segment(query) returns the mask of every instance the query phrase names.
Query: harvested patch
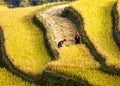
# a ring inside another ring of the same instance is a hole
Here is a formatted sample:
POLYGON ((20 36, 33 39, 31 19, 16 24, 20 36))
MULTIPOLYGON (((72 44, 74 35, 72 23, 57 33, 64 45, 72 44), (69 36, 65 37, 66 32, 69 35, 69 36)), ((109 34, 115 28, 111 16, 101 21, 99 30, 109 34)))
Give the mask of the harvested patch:
POLYGON ((43 23, 44 24, 47 29, 48 27, 48 29, 50 33, 50 37, 51 35, 50 39, 53 41, 53 45, 56 47, 57 47, 57 43, 62 40, 65 39, 67 39, 67 42, 64 44, 67 46, 73 45, 75 43, 74 41, 74 37, 76 33, 77 32, 78 32, 75 25, 70 21, 66 18, 64 18, 60 16, 62 11, 65 10, 63 9, 69 5, 61 5, 59 6, 53 7, 46 11, 39 15, 42 15, 37 17, 42 18, 39 20, 44 20, 43 23))

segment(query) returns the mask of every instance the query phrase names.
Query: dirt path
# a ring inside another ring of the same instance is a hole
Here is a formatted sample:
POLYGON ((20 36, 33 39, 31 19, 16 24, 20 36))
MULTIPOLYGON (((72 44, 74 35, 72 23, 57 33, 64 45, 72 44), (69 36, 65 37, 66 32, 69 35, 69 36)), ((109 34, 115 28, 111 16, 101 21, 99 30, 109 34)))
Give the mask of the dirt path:
POLYGON ((65 44, 67 46, 73 45, 75 43, 74 38, 75 35, 77 31, 76 27, 71 21, 66 18, 64 18, 60 16, 65 7, 67 7, 70 5, 62 5, 54 7, 53 7, 48 10, 45 12, 41 14, 41 15, 45 21, 46 21, 49 26, 49 28, 51 28, 53 36, 53 38, 52 38, 55 42, 56 46, 57 44, 60 40, 65 39, 67 40, 65 44))

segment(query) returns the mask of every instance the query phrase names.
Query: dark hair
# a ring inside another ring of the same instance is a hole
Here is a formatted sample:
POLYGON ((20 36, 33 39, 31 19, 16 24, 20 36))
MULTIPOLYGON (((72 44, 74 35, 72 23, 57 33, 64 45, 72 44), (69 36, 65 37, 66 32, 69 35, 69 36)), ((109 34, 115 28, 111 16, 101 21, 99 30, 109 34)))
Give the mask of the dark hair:
POLYGON ((66 39, 63 40, 66 41, 66 39))

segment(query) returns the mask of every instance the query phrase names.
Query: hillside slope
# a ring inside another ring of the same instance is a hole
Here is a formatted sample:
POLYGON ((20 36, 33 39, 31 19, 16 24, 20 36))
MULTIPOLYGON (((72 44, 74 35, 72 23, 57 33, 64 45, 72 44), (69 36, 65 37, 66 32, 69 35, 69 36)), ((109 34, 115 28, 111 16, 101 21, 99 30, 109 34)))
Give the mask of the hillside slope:
MULTIPOLYGON (((108 73, 103 72, 105 71, 100 70, 100 66, 103 66, 99 64, 100 63, 96 61, 94 56, 92 56, 90 52, 84 44, 79 44, 81 45, 76 45, 67 47, 63 46, 62 48, 58 49, 60 54, 59 59, 56 61, 50 62, 48 65, 48 66, 44 72, 44 75, 42 77, 42 81, 45 82, 41 84, 44 86, 48 86, 48 85, 52 86, 57 85, 63 86, 70 85, 79 86, 88 84, 91 85, 100 85, 109 86, 114 85, 119 86, 120 82, 119 84, 120 77, 116 75, 111 75, 108 73), (71 83, 75 81, 77 82, 75 83, 71 83), (62 77, 63 75, 64 77, 64 78, 62 77), (69 82, 70 80, 71 82, 69 82)), ((47 30, 48 33, 50 31, 48 30, 53 30, 54 27, 53 28, 47 27, 48 26, 46 25, 55 26, 50 22, 45 22, 48 20, 57 21, 50 16, 49 16, 49 20, 48 18, 46 19, 45 17, 47 16, 42 16, 44 17, 43 19, 39 19, 44 25, 47 30)), ((54 10, 54 11, 50 11, 51 12, 50 14, 52 14, 56 13, 59 9, 56 12, 55 10, 58 7, 54 7, 54 10)), ((48 13, 48 14, 45 15, 49 15, 49 14, 49 10, 53 9, 52 8, 48 10, 44 13, 48 13)), ((63 28, 64 30, 65 28, 63 27, 69 27, 69 26, 62 24, 63 28)), ((42 13, 38 14, 37 15, 38 19, 42 14, 40 14, 42 13)), ((56 27, 58 23, 59 25, 59 21, 58 19, 57 24, 55 21, 55 25, 56 27)), ((67 34, 70 31, 65 30, 67 34)), ((51 35, 55 35, 54 33, 51 35)), ((62 35, 64 35, 63 32, 62 35)), ((56 16, 55 14, 54 17, 56 16)), ((61 17, 60 15, 59 17, 61 17)), ((74 34, 74 31, 73 32, 74 34)))
POLYGON ((7 13, 0 18, 0 25, 2 28, 4 33, 5 41, 5 49, 9 59, 17 69, 19 69, 25 73, 31 76, 35 76, 39 75, 43 71, 47 64, 50 60, 50 58, 44 45, 44 40, 42 32, 33 24, 32 18, 34 14, 34 12, 41 8, 41 6, 39 6, 37 7, 19 8, 13 9, 9 9, 9 11, 7 11, 7 13))
POLYGON ((74 9, 82 16, 84 24, 84 29, 88 37, 93 44, 97 51, 103 58, 104 60, 105 58, 105 64, 110 67, 114 69, 120 69, 120 51, 115 42, 112 34, 113 33, 112 28, 112 21, 111 12, 114 5, 116 1, 117 0, 109 0, 103 1, 105 0, 97 1, 92 1, 94 2, 88 1, 85 3, 84 0, 80 1, 82 2, 76 2, 70 5, 74 9), (90 8, 89 10, 87 9, 90 8), (87 2, 87 6, 86 4, 87 2), (91 5, 92 4, 94 5, 91 5))
MULTIPOLYGON (((9 86, 7 85, 12 86, 17 84, 17 86, 31 86, 29 85, 34 86, 35 86, 35 84, 31 82, 29 82, 25 80, 24 80, 20 77, 15 74, 14 74, 10 71, 3 67, 4 64, 2 59, 3 59, 1 55, 3 55, 1 51, 3 46, 2 45, 2 40, 1 36, 2 38, 1 27, 0 30, 0 77, 1 75, 0 81, 0 85, 3 86, 9 86)), ((5 15, 9 9, 5 6, 0 6, 0 18, 4 16, 2 15, 5 15)))
POLYGON ((66 18, 60 17, 60 16, 62 12, 65 7, 68 7, 68 5, 59 5, 61 6, 53 7, 51 8, 41 14, 41 20, 45 20, 43 22, 45 26, 45 27, 49 27, 51 34, 51 38, 50 36, 51 40, 55 43, 53 43, 55 47, 56 46, 57 48, 57 43, 62 40, 65 39, 67 40, 65 44, 63 45, 69 46, 75 44, 74 35, 75 37, 76 32, 78 32, 78 31, 75 25, 70 21, 66 18))

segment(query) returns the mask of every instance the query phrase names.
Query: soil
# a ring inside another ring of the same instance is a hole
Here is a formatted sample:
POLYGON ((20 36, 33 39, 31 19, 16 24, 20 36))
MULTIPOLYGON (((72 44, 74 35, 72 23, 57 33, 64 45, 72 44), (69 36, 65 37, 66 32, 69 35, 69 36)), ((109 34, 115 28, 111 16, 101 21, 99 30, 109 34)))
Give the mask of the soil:
POLYGON ((74 35, 75 37, 76 32, 78 32, 77 30, 77 26, 76 28, 75 24, 72 23, 69 19, 61 17, 61 14, 65 7, 67 7, 70 5, 61 5, 53 7, 46 11, 41 14, 42 17, 45 22, 47 22, 47 25, 48 23, 50 30, 51 28, 52 36, 53 41, 54 40, 56 46, 58 42, 64 39, 68 40, 64 43, 64 46, 69 46, 75 44, 74 35))

